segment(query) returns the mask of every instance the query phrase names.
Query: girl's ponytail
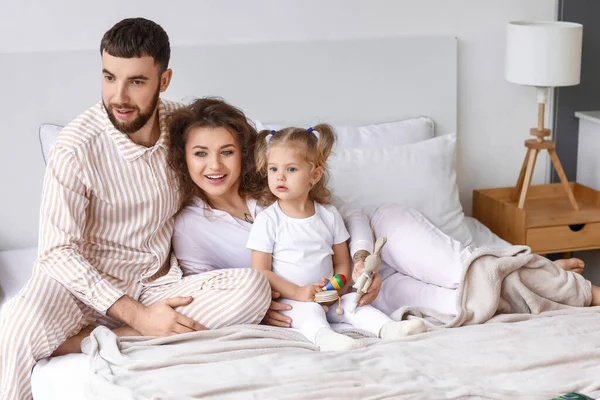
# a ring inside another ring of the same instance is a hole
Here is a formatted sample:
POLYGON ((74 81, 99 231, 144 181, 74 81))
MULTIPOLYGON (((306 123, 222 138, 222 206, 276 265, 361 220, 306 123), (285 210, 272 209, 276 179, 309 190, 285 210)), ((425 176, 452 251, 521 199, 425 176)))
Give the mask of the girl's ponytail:
POLYGON ((257 200, 260 205, 265 206, 269 205, 277 199, 270 190, 268 184, 268 143, 274 132, 270 130, 263 130, 258 133, 255 146, 255 154, 256 170, 261 178, 261 189, 260 194, 257 200))
POLYGON ((327 160, 332 151, 336 137, 332 127, 327 124, 319 124, 312 127, 312 132, 317 131, 319 133, 314 136, 317 136, 314 158, 315 166, 322 169, 322 177, 311 189, 309 193, 312 199, 322 204, 329 204, 331 193, 327 187, 329 176, 327 162, 327 160))
POLYGON ((319 124, 311 128, 315 131, 319 132, 317 144, 316 148, 317 152, 316 157, 317 165, 322 166, 325 170, 327 167, 327 160, 332 151, 336 138, 336 136, 331 126, 327 124, 319 124))
POLYGON ((256 142, 255 147, 255 155, 256 167, 257 171, 261 176, 266 177, 267 175, 267 167, 268 163, 267 154, 268 143, 266 139, 268 135, 272 135, 270 130, 263 130, 258 133, 256 142))

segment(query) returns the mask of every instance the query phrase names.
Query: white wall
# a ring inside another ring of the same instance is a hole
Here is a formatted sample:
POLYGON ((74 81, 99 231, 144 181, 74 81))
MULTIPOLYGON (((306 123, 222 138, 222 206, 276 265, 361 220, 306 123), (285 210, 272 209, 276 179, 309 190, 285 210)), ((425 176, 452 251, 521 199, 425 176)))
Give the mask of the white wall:
MULTIPOLYGON (((167 2, 155 0, 85 2, 77 0, 2 0, 0 15, 0 54, 91 49, 96 49, 105 30, 124 17, 143 16, 159 22, 168 32, 173 46, 232 42, 347 38, 410 34, 451 34, 459 38, 458 72, 459 179, 461 198, 466 212, 470 213, 473 188, 513 185, 515 181, 525 152, 522 143, 537 120, 536 93, 532 89, 506 83, 503 77, 505 24, 512 19, 555 20, 556 0, 310 0, 183 0, 167 2)), ((36 132, 7 132, 0 129, 0 250, 31 245, 37 241, 37 228, 43 168, 36 132)), ((3 90, 0 96, 0 120, 16 115, 25 120, 35 105, 13 104, 9 91, 3 90)), ((533 183, 543 183, 546 177, 547 160, 540 158, 533 183)), ((29 85, 27 76, 16 75, 11 83, 12 88, 29 85)), ((56 92, 56 101, 60 101, 60 92, 56 92)), ((82 110, 91 104, 82 104, 82 110)))

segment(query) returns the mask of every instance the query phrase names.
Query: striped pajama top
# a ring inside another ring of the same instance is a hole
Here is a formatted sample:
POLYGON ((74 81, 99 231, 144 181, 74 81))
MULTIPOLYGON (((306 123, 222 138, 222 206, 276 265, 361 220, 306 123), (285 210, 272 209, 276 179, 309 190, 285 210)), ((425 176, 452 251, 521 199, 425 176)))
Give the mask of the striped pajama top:
POLYGON ((160 136, 156 144, 149 148, 135 143, 125 134, 117 130, 110 121, 101 102, 82 113, 62 130, 50 152, 42 194, 38 257, 34 269, 35 273, 44 273, 61 283, 81 301, 103 314, 125 293, 137 300, 143 286, 174 282, 181 278, 181 270, 170 250, 174 221, 173 217, 178 208, 179 198, 174 184, 176 177, 166 164, 168 144, 168 114, 180 107, 179 103, 159 100, 158 109, 160 136))

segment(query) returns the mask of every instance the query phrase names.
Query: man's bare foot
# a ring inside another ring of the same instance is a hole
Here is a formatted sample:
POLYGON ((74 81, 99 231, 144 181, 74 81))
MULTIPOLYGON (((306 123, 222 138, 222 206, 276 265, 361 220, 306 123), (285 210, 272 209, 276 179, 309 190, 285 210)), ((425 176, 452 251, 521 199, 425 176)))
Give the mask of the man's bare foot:
MULTIPOLYGON (((77 353, 81 353, 81 342, 90 335, 92 331, 97 327, 95 326, 88 326, 83 328, 79 333, 69 338, 54 351, 51 356, 60 356, 68 354, 77 353)), ((128 326, 123 326, 111 330, 118 336, 143 336, 139 332, 128 326)))
POLYGON ((50 356, 60 356, 68 354, 77 353, 81 353, 81 341, 85 338, 89 336, 95 327, 96 326, 88 326, 83 328, 79 333, 69 338, 56 349, 50 356))
POLYGON ((123 326, 118 328, 112 329, 112 332, 116 334, 115 335, 119 337, 124 336, 143 336, 141 333, 132 328, 128 326, 123 326))
POLYGON ((560 259, 553 262, 566 271, 569 271, 582 274, 585 264, 582 259, 574 258, 570 258, 568 259, 560 259))

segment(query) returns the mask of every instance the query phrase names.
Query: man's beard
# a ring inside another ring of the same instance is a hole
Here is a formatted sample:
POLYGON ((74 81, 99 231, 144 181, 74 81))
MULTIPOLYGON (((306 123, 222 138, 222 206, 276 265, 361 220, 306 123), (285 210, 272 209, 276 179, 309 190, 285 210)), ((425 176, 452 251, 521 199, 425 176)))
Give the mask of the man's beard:
POLYGON ((156 109, 158 103, 160 92, 160 85, 154 94, 151 105, 144 110, 140 110, 139 107, 128 104, 111 104, 108 106, 103 102, 104 107, 106 110, 110 121, 117 130, 125 134, 130 135, 135 133, 145 126, 145 125, 153 115, 156 109), (113 110, 123 108, 133 110, 133 112, 138 112, 138 116, 133 121, 125 122, 120 121, 115 115, 113 110))

